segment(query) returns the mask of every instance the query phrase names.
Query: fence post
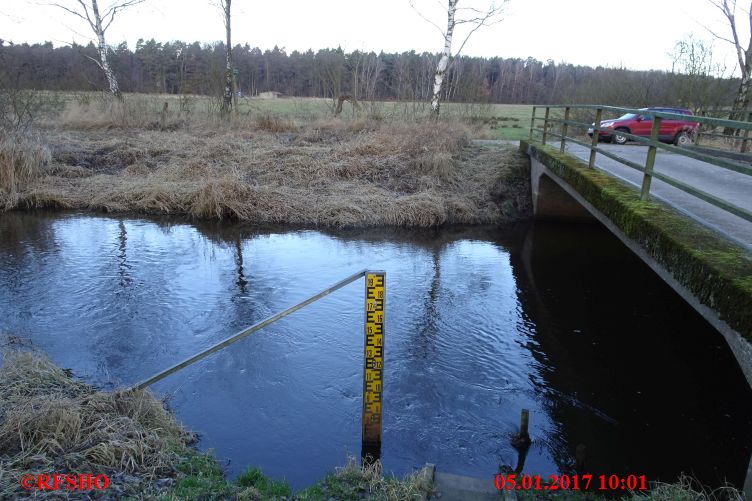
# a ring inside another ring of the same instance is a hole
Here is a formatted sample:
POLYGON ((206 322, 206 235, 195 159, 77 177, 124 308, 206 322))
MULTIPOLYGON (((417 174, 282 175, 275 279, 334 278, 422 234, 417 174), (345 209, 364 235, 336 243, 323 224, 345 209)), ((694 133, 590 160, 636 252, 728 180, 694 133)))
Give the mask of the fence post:
MULTIPOLYGON (((748 151, 749 151, 749 129, 745 129, 743 133, 743 139, 740 152, 744 153, 748 151)), ((752 112, 749 112, 747 116, 747 123, 752 122, 752 112)))
POLYGON ((543 132, 542 139, 542 144, 545 145, 547 140, 548 123, 550 111, 550 107, 547 106, 545 109, 544 120, 543 132))
POLYGON ((640 199, 646 202, 649 198, 649 194, 653 170, 657 147, 654 145, 657 143, 661 121, 661 117, 654 116, 652 128, 651 127, 650 143, 647 155, 644 174, 641 191, 640 199))
POLYGON ((566 107, 565 109, 564 122, 562 126, 562 135, 560 148, 560 152, 564 153, 565 149, 565 144, 568 127, 568 122, 570 115, 570 107, 566 107))
POLYGON ((363 388, 362 433, 362 458, 367 459, 370 455, 372 459, 379 459, 381 442, 384 344, 385 271, 368 271, 366 275, 365 288, 366 293, 365 304, 365 329, 363 388))
POLYGON ((532 108, 532 115, 530 128, 529 135, 529 140, 532 141, 533 137, 533 131, 535 124, 536 107, 534 105, 532 108))
MULTIPOLYGON (((703 126, 706 124, 702 123, 699 123, 697 130, 695 139, 694 144, 699 147, 701 138, 703 126)), ((704 118, 705 117, 707 116, 707 112, 704 110, 700 112, 700 116, 704 118)))
POLYGON ((592 139, 590 155, 589 160, 589 168, 594 168, 595 161, 596 155, 596 149, 598 144, 599 134, 597 127, 600 127, 600 124, 602 116, 602 108, 597 108, 594 127, 592 139))

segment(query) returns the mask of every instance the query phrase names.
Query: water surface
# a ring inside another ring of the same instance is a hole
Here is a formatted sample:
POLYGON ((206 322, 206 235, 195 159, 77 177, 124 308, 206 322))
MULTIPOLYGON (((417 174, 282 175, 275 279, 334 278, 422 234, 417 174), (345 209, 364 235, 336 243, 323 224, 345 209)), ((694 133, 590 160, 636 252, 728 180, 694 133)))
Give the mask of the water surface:
MULTIPOLYGON (((595 473, 641 474, 670 481, 683 471, 715 486, 726 480, 741 485, 752 450, 752 418, 748 411, 752 394, 722 337, 613 237, 599 226, 525 225, 514 228, 459 228, 430 231, 369 230, 354 232, 293 231, 245 226, 76 214, 7 213, 0 216, 0 330, 29 338, 60 364, 93 383, 107 387, 133 384, 363 268, 387 271, 386 347, 382 460, 387 470, 402 475, 430 461, 443 471, 491 478, 501 464, 515 466, 520 459, 510 444, 522 408, 530 409, 533 443, 525 462, 525 472, 545 474, 571 470, 576 445, 586 445, 588 467, 595 473)), ((300 489, 360 451, 363 284, 359 281, 153 386, 155 393, 166 395, 180 422, 201 434, 200 447, 213 450, 232 476, 252 464, 300 489)))

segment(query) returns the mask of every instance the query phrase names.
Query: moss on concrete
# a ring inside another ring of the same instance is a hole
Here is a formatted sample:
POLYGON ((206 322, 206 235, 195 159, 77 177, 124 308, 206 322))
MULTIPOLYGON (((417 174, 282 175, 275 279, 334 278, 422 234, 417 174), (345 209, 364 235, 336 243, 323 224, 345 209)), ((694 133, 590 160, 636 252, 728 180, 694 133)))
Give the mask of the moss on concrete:
POLYGON ((628 237, 636 242, 654 259, 703 304, 717 312, 720 318, 749 341, 752 341, 752 255, 745 249, 726 239, 665 204, 655 201, 641 201, 637 190, 600 171, 591 169, 579 159, 550 147, 521 140, 520 149, 526 153, 530 144, 532 155, 576 190, 581 196, 612 221, 628 237))

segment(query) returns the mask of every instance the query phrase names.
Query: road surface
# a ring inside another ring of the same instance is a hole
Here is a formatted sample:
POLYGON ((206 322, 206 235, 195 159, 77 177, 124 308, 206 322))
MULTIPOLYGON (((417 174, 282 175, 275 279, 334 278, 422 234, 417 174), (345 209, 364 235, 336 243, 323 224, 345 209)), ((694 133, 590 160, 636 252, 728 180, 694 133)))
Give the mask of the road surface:
MULTIPOLYGON (((752 211, 752 177, 681 155, 658 149, 654 166, 655 171, 690 185, 736 206, 752 211)), ((651 185, 650 195, 667 203, 694 219, 752 250, 752 223, 701 200, 653 177, 651 185)), ((642 182, 643 174, 599 153, 596 157, 596 167, 640 189, 642 182)), ((644 165, 648 147, 634 143, 619 145, 605 143, 598 146, 608 151, 639 164, 644 165)), ((568 152, 588 162, 590 152, 588 148, 571 143, 566 145, 568 152)))

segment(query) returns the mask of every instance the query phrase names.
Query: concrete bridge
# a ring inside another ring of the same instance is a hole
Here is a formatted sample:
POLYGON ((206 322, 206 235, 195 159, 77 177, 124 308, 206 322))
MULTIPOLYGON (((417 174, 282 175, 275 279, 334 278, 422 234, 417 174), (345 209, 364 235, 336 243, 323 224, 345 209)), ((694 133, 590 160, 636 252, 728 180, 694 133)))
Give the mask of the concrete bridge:
MULTIPOLYGON (((650 267, 724 336, 748 381, 752 386, 752 253, 744 243, 752 238, 752 233, 744 233, 747 221, 738 221, 738 231, 732 236, 722 234, 693 218, 687 210, 658 200, 642 201, 636 188, 600 168, 591 169, 577 154, 561 153, 559 149, 533 142, 523 141, 520 148, 531 158, 531 182, 535 217, 542 219, 575 220, 596 220, 602 223, 650 267)), ((727 227, 732 229, 734 221, 729 221, 727 227)))
MULTIPOLYGON (((639 191, 646 171, 662 171, 682 180, 679 184, 702 186, 705 192, 712 191, 711 201, 715 198, 728 201, 745 216, 752 210, 752 176, 743 172, 727 172, 711 164, 678 155, 656 156, 656 148, 608 145, 604 147, 621 150, 615 159, 592 153, 598 137, 591 145, 573 139, 567 144, 563 141, 555 147, 532 141, 521 141, 520 150, 529 156, 531 163, 531 183, 535 218, 568 221, 596 220, 603 224, 724 336, 747 380, 752 387, 752 221, 711 204, 669 184, 657 182, 649 199, 639 191), (634 169, 637 162, 647 166, 642 172, 634 169)), ((746 497, 752 500, 752 457, 744 486, 746 497)), ((561 137, 567 138, 566 128, 562 127, 561 137)), ((542 130, 551 135, 545 124, 542 130)))

